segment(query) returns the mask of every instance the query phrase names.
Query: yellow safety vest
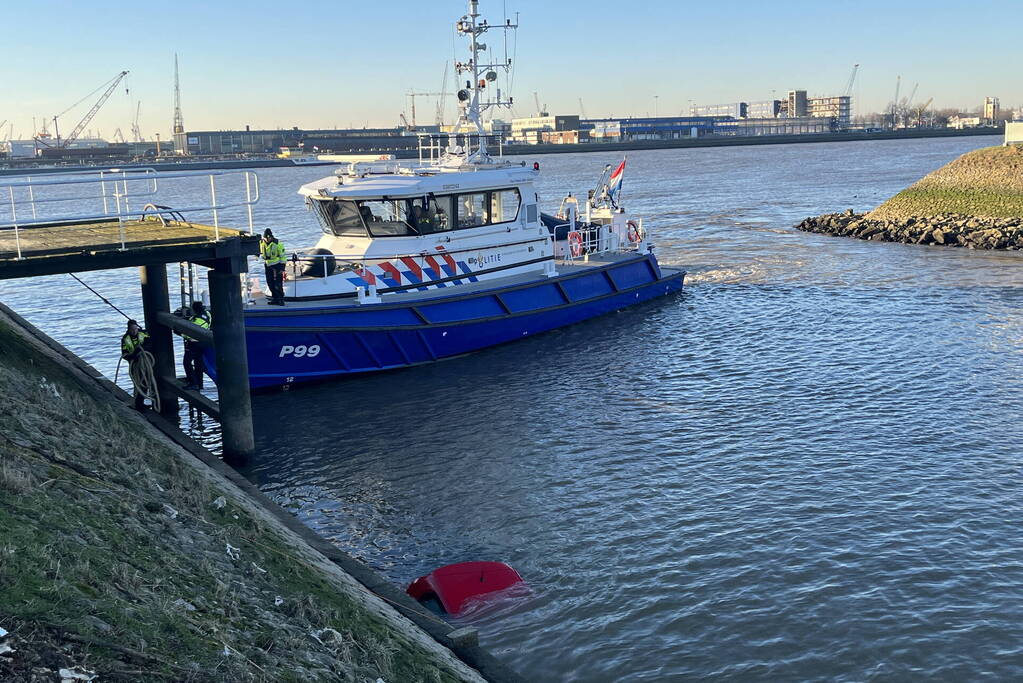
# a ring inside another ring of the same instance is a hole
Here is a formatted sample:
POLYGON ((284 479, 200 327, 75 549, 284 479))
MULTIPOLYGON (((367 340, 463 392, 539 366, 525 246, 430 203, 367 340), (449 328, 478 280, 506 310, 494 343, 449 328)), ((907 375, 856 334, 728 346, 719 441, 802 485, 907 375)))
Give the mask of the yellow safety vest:
POLYGON ((266 265, 274 265, 278 263, 283 263, 287 260, 284 246, 280 242, 275 240, 275 241, 268 243, 264 241, 260 241, 260 253, 266 265))
MULTIPOLYGON (((189 322, 205 329, 210 329, 211 325, 211 314, 209 309, 202 314, 198 315, 192 315, 188 318, 189 322)), ((187 335, 183 335, 188 341, 197 341, 187 335)))
POLYGON ((137 337, 132 338, 130 334, 126 333, 122 336, 121 345, 122 353, 122 357, 127 357, 133 353, 142 346, 144 341, 148 338, 148 334, 145 332, 140 330, 137 337))

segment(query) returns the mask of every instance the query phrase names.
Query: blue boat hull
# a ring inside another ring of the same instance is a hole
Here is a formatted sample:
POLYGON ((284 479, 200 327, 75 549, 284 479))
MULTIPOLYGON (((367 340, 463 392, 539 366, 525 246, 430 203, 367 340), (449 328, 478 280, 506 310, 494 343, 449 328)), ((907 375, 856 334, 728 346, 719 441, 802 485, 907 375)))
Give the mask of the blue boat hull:
MULTIPOLYGON (((424 300, 332 308, 301 308, 294 304, 282 309, 246 312, 246 330, 251 388, 262 389, 322 381, 350 374, 381 371, 445 359, 541 333, 681 290, 685 272, 662 273, 653 255, 645 255, 576 273, 514 285, 424 300)), ((214 372, 210 352, 207 366, 214 372)))

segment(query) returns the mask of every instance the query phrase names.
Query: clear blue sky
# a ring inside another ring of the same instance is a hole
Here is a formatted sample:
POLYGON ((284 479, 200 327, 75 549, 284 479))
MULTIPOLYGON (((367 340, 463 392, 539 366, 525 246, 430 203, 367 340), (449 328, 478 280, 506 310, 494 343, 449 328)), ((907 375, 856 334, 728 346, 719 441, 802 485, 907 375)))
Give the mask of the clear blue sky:
MULTIPOLYGON (((29 137, 33 116, 50 118, 126 68, 130 93, 116 92, 89 126, 109 137, 118 126, 129 137, 136 99, 140 100, 142 132, 170 134, 172 115, 173 53, 179 53, 184 118, 187 129, 395 126, 409 89, 439 91, 445 62, 452 60, 453 23, 466 9, 462 0, 403 0, 330 3, 192 0, 171 2, 63 1, 4 3, 4 38, 0 45, 0 120, 11 119, 17 137, 29 137)), ((832 2, 825 0, 760 2, 620 1, 481 0, 484 16, 499 21, 504 6, 521 14, 514 87, 517 116, 532 113, 534 90, 553 113, 577 113, 580 96, 588 116, 678 114, 692 100, 703 104, 762 100, 796 87, 817 95, 840 93, 855 62, 860 64, 858 112, 880 110, 894 95, 896 75, 903 76, 903 96, 919 81, 917 103, 934 96, 934 106, 977 109, 985 95, 1000 96, 1003 107, 1023 105, 1023 56, 1020 51, 1023 3, 1014 1, 832 2)), ((89 108, 89 101, 62 117, 61 130, 68 131, 89 108)), ((433 103, 419 99, 420 120, 432 120, 433 103)))

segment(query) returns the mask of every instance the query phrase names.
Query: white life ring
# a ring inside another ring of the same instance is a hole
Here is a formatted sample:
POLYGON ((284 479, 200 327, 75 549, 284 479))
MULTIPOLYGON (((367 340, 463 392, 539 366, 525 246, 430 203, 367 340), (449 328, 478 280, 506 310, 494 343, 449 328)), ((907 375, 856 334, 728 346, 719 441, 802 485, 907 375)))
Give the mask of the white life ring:
POLYGON ((577 257, 581 256, 583 252, 583 242, 581 233, 577 231, 570 231, 567 236, 568 243, 572 257, 577 257))

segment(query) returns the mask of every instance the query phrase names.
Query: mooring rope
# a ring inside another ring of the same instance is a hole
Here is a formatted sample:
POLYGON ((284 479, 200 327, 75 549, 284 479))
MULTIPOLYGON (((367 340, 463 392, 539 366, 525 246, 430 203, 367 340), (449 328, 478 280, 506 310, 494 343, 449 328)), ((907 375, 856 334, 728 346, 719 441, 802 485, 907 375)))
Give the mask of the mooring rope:
POLYGON ((129 365, 129 374, 136 391, 145 398, 149 399, 154 410, 159 412, 161 408, 160 399, 154 370, 155 362, 154 356, 144 348, 139 350, 139 354, 129 365))
POLYGON ((83 281, 73 273, 67 273, 73 278, 98 297, 113 309, 127 319, 131 320, 131 318, 98 292, 83 281))

